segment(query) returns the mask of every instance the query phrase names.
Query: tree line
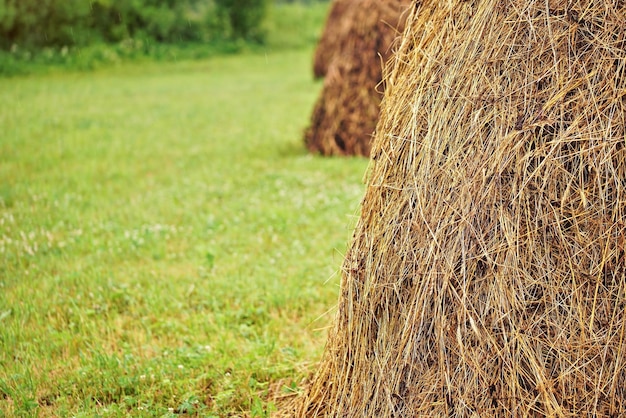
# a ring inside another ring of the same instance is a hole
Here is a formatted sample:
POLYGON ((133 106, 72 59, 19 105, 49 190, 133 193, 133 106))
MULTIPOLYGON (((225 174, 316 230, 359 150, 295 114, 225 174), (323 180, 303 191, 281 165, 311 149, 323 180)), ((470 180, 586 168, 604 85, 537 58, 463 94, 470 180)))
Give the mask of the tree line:
POLYGON ((204 42, 220 39, 242 39, 261 43, 264 38, 263 22, 271 0, 0 0, 0 49, 8 50, 17 46, 33 48, 43 47, 80 46, 100 42, 113 43, 131 39, 142 39, 165 43, 204 42))

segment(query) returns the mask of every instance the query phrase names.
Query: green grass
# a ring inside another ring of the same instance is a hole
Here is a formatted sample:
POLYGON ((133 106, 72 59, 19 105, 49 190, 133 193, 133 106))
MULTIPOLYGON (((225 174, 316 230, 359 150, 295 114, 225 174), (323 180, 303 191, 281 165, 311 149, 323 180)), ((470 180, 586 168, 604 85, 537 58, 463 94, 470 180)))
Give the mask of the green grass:
POLYGON ((326 159, 306 154, 300 138, 321 85, 311 80, 311 48, 167 64, 127 65, 89 73, 52 74, 0 79, 0 101, 5 104, 0 117, 0 416, 207 416, 264 416, 273 406, 265 401, 269 390, 295 390, 320 355, 338 294, 338 270, 355 222, 367 161, 363 159, 326 159))

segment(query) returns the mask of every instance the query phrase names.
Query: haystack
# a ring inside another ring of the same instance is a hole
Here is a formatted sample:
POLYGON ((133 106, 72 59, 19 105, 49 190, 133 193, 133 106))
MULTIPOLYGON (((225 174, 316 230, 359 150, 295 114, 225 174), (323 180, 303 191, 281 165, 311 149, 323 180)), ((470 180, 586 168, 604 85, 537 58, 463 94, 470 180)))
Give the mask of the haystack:
POLYGON ((411 14, 388 83, 375 141, 367 189, 359 222, 345 259, 338 311, 320 368, 300 401, 297 416, 560 417, 626 417, 626 3, 603 0, 572 1, 484 0, 426 1, 411 14))
POLYGON ((353 15, 358 9, 357 5, 358 1, 352 0, 333 0, 330 6, 330 10, 321 36, 316 48, 314 55, 313 71, 315 78, 321 78, 326 75, 330 62, 334 59, 340 49, 353 22, 353 15))
POLYGON ((328 65, 322 91, 313 111, 311 125, 305 133, 305 142, 309 151, 325 155, 359 155, 368 156, 371 148, 372 135, 378 119, 380 102, 382 98, 382 65, 389 58, 393 41, 399 34, 397 27, 402 27, 403 13, 411 2, 407 0, 339 0, 332 7, 337 9, 346 8, 342 18, 329 17, 329 25, 337 19, 334 41, 335 45, 326 47, 333 52, 328 65))

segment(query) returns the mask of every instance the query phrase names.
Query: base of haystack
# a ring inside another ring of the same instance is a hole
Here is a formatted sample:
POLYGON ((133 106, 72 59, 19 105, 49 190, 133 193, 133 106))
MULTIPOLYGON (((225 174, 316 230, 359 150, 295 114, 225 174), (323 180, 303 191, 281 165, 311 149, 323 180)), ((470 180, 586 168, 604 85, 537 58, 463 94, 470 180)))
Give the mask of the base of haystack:
MULTIPOLYGON (((360 156, 369 157, 373 135, 378 117, 382 94, 376 91, 376 86, 382 76, 380 67, 369 72, 365 72, 361 69, 368 61, 368 57, 358 56, 354 58, 334 61, 329 68, 320 97, 315 106, 311 120, 311 126, 305 131, 305 143, 309 151, 326 156, 360 156), (377 73, 372 78, 371 72, 377 73)), ((380 66, 380 62, 374 61, 375 65, 380 66)))

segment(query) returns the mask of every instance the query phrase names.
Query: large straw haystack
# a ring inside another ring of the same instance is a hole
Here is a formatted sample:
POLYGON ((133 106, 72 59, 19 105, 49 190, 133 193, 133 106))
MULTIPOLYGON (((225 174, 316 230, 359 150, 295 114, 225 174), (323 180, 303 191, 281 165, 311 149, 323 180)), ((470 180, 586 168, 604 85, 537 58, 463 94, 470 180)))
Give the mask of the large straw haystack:
POLYGON ((297 416, 568 417, 626 417, 626 3, 603 0, 513 0, 427 1, 411 15, 391 72, 372 154, 371 172, 359 222, 345 260, 338 312, 319 371, 301 399, 297 416))
POLYGON ((327 66, 327 70, 322 91, 313 111, 311 125, 305 133, 305 142, 309 151, 326 155, 359 155, 368 156, 371 147, 372 135, 378 118, 382 87, 380 83, 382 78, 382 64, 390 57, 393 40, 399 35, 397 27, 402 26, 403 13, 411 2, 410 0, 340 0, 333 6, 337 8, 347 7, 341 18, 333 18, 337 30, 334 45, 327 47, 333 53, 327 66))
POLYGON ((352 0, 333 0, 330 6, 330 10, 321 36, 316 48, 314 56, 313 70, 315 78, 320 78, 326 75, 330 62, 334 59, 337 53, 340 49, 348 32, 350 27, 353 23, 353 15, 358 9, 357 5, 358 1, 352 0))

